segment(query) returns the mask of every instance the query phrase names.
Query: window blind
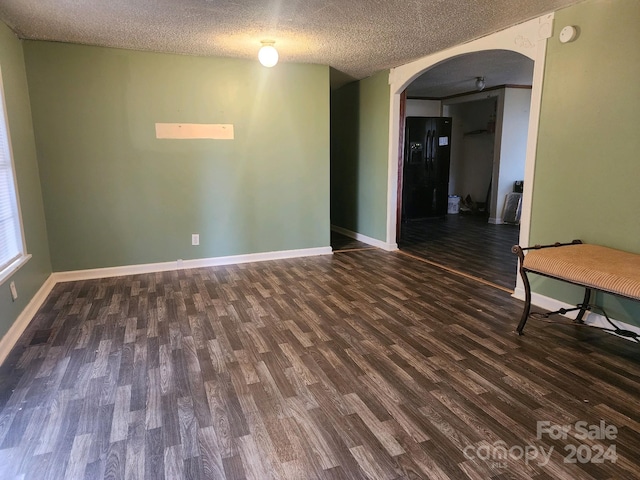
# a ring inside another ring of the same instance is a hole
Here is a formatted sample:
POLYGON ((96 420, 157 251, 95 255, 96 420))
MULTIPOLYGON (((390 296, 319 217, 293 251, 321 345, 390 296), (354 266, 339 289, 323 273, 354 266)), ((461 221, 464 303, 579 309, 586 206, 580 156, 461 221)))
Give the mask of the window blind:
POLYGON ((0 272, 22 255, 21 227, 18 208, 14 174, 9 143, 6 112, 2 83, 0 78, 0 103, 2 110, 0 117, 0 272))

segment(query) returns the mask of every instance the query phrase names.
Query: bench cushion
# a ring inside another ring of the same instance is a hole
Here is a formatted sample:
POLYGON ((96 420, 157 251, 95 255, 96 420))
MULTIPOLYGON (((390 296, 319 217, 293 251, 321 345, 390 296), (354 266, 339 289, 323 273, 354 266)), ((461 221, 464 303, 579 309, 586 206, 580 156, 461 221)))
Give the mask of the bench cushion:
POLYGON ((634 299, 640 300, 640 255, 597 245, 579 244, 564 246, 528 250, 523 263, 524 268, 530 271, 541 273, 600 290, 617 294, 634 299))

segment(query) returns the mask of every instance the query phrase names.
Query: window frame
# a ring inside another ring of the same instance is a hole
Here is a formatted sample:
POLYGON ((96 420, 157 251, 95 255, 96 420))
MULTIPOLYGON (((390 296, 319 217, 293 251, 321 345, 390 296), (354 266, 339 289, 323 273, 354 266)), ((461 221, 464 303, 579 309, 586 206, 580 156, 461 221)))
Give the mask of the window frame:
POLYGON ((4 284, 16 271, 30 259, 32 255, 28 254, 24 232, 24 226, 22 216, 20 197, 17 179, 8 115, 6 104, 6 95, 2 72, 2 68, 0 65, 0 107, 2 108, 0 122, 4 122, 4 131, 6 135, 6 147, 9 158, 9 166, 13 183, 13 202, 15 202, 15 214, 17 217, 16 225, 19 229, 19 237, 18 242, 19 252, 18 256, 0 270, 0 286, 4 284))

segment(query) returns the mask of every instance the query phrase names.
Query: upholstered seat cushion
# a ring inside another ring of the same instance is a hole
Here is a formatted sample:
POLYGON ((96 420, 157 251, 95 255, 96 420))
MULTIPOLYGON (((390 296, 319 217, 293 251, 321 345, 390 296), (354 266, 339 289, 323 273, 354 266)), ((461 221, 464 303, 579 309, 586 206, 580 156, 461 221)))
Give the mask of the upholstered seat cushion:
POLYGON ((640 300, 640 255, 597 245, 579 244, 573 245, 529 250, 526 255, 523 264, 527 270, 541 273, 597 289, 640 300))

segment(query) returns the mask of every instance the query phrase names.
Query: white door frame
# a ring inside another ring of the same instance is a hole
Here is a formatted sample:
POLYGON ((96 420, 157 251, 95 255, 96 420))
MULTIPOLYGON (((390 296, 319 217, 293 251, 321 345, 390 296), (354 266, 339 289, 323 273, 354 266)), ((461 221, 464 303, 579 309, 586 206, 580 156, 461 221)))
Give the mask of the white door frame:
MULTIPOLYGON (((409 84, 426 71, 442 62, 464 54, 488 50, 510 50, 526 56, 534 61, 533 81, 525 165, 524 187, 519 241, 520 245, 527 245, 529 240, 532 195, 539 120, 547 40, 552 35, 554 14, 552 13, 467 43, 428 56, 390 70, 389 78, 390 96, 389 148, 387 202, 387 226, 386 243, 393 249, 397 249, 396 229, 397 225, 397 190, 399 170, 398 165, 400 96, 409 84)), ((518 287, 521 281, 518 276, 518 287)))

